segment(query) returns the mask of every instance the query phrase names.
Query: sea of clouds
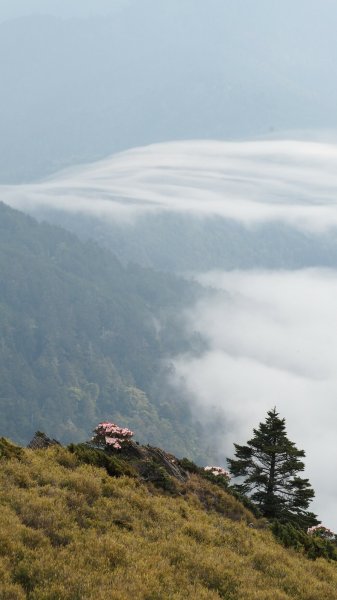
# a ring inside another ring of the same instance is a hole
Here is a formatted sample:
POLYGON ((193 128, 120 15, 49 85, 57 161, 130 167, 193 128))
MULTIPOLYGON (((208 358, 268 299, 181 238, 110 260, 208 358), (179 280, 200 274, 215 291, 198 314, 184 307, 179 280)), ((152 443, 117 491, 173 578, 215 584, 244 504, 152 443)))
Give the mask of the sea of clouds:
POLYGON ((190 330, 200 332, 208 340, 208 350, 199 357, 185 355, 175 358, 177 384, 186 386, 195 401, 195 409, 211 421, 213 416, 222 415, 226 422, 223 435, 216 434, 216 443, 226 457, 233 456, 233 442, 244 443, 252 436, 252 428, 265 419, 266 412, 275 406, 282 417, 286 418, 289 437, 300 448, 306 450, 306 473, 316 491, 315 509, 323 521, 337 530, 337 520, 335 508, 337 493, 337 482, 333 475, 337 467, 336 429, 337 421, 337 271, 309 269, 298 271, 243 271, 207 273, 199 277, 200 281, 217 289, 217 293, 187 312, 186 317, 190 330))
MULTIPOLYGON (((244 443, 269 409, 275 406, 286 419, 290 438, 306 452, 307 473, 316 491, 315 509, 326 525, 337 530, 336 502, 337 482, 334 476, 337 458, 337 270, 305 269, 296 271, 239 271, 206 273, 197 276, 199 282, 215 290, 208 299, 186 309, 186 326, 206 337, 209 349, 199 356, 175 356, 176 384, 185 386, 193 395, 195 409, 207 419, 220 414, 226 420, 225 432, 215 440, 225 457, 232 454, 234 441, 244 443)), ((33 212, 46 208, 94 215, 107 221, 111 219, 128 224, 141 215, 164 211, 197 215, 201 218, 216 215, 237 221, 249 228, 262 223, 279 222, 324 238, 325 232, 337 226, 337 144, 332 141, 286 140, 288 139, 241 142, 197 141, 163 143, 124 152, 97 163, 68 170, 35 184, 0 187, 1 199, 14 207, 33 212)))
POLYGON ((93 164, 70 169, 37 184, 14 186, 0 186, 2 200, 15 207, 28 210, 47 207, 78 213, 93 214, 97 217, 130 220, 147 212, 162 211, 190 213, 202 216, 217 215, 238 221, 248 226, 273 221, 283 222, 298 228, 318 232, 337 225, 337 143, 329 142, 290 140, 283 139, 242 142, 201 141, 172 142, 152 145, 123 152, 93 164))

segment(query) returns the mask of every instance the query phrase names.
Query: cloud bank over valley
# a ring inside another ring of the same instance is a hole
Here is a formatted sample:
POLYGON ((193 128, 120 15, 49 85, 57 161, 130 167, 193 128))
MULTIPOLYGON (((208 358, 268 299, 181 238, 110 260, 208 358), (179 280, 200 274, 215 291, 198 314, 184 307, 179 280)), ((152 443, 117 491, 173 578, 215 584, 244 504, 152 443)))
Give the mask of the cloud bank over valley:
POLYGON ((336 443, 337 391, 337 313, 336 303, 337 291, 337 272, 322 268, 288 272, 255 271, 213 272, 199 276, 199 281, 217 290, 216 294, 187 312, 187 320, 191 331, 200 333, 208 341, 208 350, 200 356, 179 356, 175 361, 177 384, 185 386, 195 399, 196 409, 209 418, 218 415, 224 417, 226 424, 223 435, 217 435, 216 441, 222 449, 224 456, 233 456, 233 442, 243 443, 250 439, 253 427, 265 418, 266 411, 276 406, 281 415, 286 417, 289 436, 301 448, 306 450, 306 471, 316 491, 315 508, 323 521, 336 529, 335 501, 337 485, 332 476, 337 467, 336 443))
MULTIPOLYGON (((276 405, 281 415, 286 417, 290 438, 307 452, 307 473, 317 493, 315 509, 327 525, 337 529, 334 505, 337 487, 331 476, 336 466, 337 328, 337 247, 336 242, 337 214, 337 141, 285 139, 239 142, 203 141, 168 142, 129 150, 92 164, 69 169, 37 183, 0 187, 2 201, 40 217, 58 213, 79 221, 86 216, 89 234, 101 223, 112 231, 111 237, 124 255, 132 248, 135 263, 151 249, 153 256, 170 255, 175 272, 192 271, 203 286, 214 289, 193 307, 186 307, 185 317, 188 329, 208 341, 208 350, 197 354, 174 356, 175 383, 192 395, 195 412, 211 423, 218 423, 214 439, 224 457, 233 454, 232 442, 245 442, 269 409, 276 405), (282 237, 288 230, 302 235, 305 243, 299 260, 293 260, 299 237, 282 237), (238 229, 216 229, 221 221, 241 225, 238 229), (225 256, 226 271, 220 269, 216 259, 222 251, 225 256), (157 231, 157 220, 146 230, 150 217, 164 217, 157 231), (139 238, 127 237, 137 223, 139 238), (202 261, 211 241, 215 242, 203 266, 202 261), (318 238, 322 255, 316 263, 318 238), (202 227, 212 220, 207 236, 202 227), (173 215, 183 217, 180 222, 168 219, 173 215), (183 261, 190 249, 189 263, 183 261), (275 230, 275 223, 281 227, 281 234, 275 230), (185 237, 188 245, 179 245, 185 237), (225 429, 220 436, 221 422, 225 429), (325 473, 322 464, 329 465, 325 473)), ((160 269, 164 262, 153 265, 160 269)))
POLYGON ((241 142, 199 141, 172 142, 152 145, 120 153, 102 161, 62 172, 44 181, 34 184, 15 186, 0 186, 1 198, 12 206, 28 211, 46 208, 91 215, 97 218, 131 222, 137 217, 151 213, 174 213, 210 217, 217 216, 238 222, 247 227, 273 222, 280 222, 298 229, 318 233, 337 226, 337 143, 328 142, 289 140, 284 139, 241 142))

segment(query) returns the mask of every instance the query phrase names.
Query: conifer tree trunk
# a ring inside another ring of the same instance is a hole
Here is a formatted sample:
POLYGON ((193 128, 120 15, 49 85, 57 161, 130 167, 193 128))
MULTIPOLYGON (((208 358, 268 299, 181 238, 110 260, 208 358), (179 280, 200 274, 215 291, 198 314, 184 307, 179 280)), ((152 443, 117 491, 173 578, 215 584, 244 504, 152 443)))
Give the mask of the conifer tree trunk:
MULTIPOLYGON (((276 456, 275 452, 272 452, 271 457, 271 461, 267 489, 266 493, 265 512, 265 516, 273 516, 273 507, 274 503, 273 500, 274 492, 275 478, 275 474, 276 456)), ((274 447, 276 445, 276 441, 274 437, 273 443, 274 447)))

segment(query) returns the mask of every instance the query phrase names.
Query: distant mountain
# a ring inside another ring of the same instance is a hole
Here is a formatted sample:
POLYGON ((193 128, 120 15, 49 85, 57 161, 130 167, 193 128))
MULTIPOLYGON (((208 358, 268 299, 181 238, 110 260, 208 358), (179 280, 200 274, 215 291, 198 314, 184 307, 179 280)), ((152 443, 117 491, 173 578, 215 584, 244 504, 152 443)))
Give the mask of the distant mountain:
POLYGON ((121 10, 109 16, 65 19, 49 16, 33 16, 5 21, 0 24, 0 56, 11 58, 0 62, 1 93, 0 100, 0 182, 18 182, 32 180, 71 164, 94 160, 120 150, 159 141, 174 139, 209 138, 223 139, 261 135, 291 129, 336 128, 337 86, 333 76, 337 49, 335 32, 336 4, 330 0, 297 1, 247 0, 173 0, 166 2, 155 0, 130 0, 121 5, 121 10))
POLYGON ((7 203, 74 232, 84 240, 93 239, 113 252, 125 264, 132 262, 166 271, 203 271, 211 269, 244 269, 259 268, 294 269, 306 267, 337 267, 337 216, 336 191, 337 146, 329 141, 275 139, 244 142, 227 142, 194 140, 156 144, 126 151, 87 165, 63 171, 34 184, 1 186, 0 193, 7 203))
POLYGON ((139 218, 130 224, 78 214, 74 215, 65 211, 42 210, 41 214, 51 222, 57 223, 74 232, 83 240, 94 239, 102 246, 110 249, 125 265, 130 261, 144 266, 173 272, 204 271, 215 269, 252 269, 256 268, 293 269, 318 266, 334 268, 337 266, 337 236, 335 231, 317 235, 278 223, 270 223, 249 228, 233 220, 216 217, 201 218, 192 214, 186 215, 170 213, 150 214, 139 218))
POLYGON ((90 242, 84 243, 62 229, 44 223, 40 223, 0 203, 0 433, 26 443, 36 429, 51 432, 62 441, 85 439, 96 421, 107 418, 116 420, 137 431, 140 437, 156 444, 163 442, 178 454, 194 454, 200 443, 200 425, 194 422, 186 399, 173 393, 166 378, 170 355, 200 345, 200 340, 187 339, 178 316, 183 307, 195 301, 197 287, 179 279, 134 266, 125 267, 109 252, 90 242))

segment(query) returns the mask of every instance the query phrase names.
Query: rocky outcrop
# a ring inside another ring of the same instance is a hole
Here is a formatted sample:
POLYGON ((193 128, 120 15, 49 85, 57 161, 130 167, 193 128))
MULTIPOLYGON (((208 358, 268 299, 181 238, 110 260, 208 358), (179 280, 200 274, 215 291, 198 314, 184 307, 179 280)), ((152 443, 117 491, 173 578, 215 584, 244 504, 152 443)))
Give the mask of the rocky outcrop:
POLYGON ((32 439, 27 446, 27 448, 36 450, 37 449, 43 449, 48 448, 48 447, 57 445, 60 446, 61 444, 56 439, 52 439, 48 437, 45 433, 38 431, 37 431, 32 439))
POLYGON ((172 476, 182 482, 186 481, 189 475, 182 469, 178 463, 176 458, 172 455, 158 448, 147 446, 145 450, 149 457, 153 458, 157 463, 163 467, 170 476, 172 476))

